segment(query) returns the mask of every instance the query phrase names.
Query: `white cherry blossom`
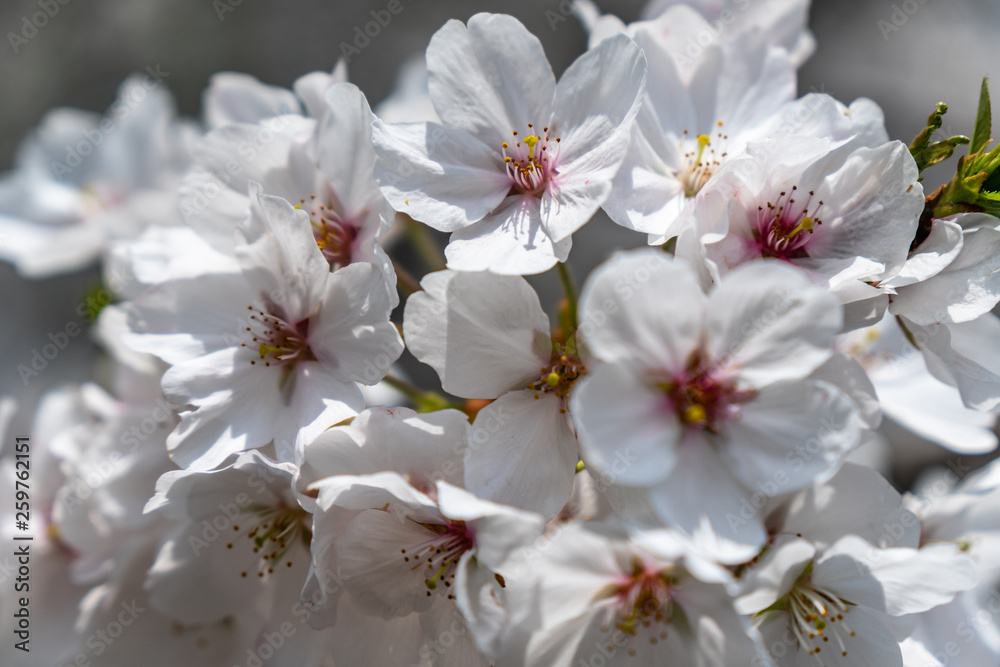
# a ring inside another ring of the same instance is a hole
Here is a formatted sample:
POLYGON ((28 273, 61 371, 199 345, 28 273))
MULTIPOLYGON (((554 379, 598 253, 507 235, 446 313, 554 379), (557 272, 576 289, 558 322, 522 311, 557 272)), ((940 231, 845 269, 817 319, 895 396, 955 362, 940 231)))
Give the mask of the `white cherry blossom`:
POLYGON ((372 132, 377 155, 376 175, 385 196, 396 210, 453 236, 446 251, 449 269, 486 270, 504 274, 536 274, 567 258, 573 233, 589 220, 608 196, 612 179, 628 149, 628 135, 640 102, 645 80, 645 61, 637 45, 625 36, 610 39, 584 54, 556 81, 539 41, 518 20, 506 15, 476 14, 465 24, 452 20, 435 34, 427 50, 430 96, 442 122, 393 125, 376 120, 372 132))
POLYGON ((330 594, 324 597, 312 596, 309 585, 303 594, 323 601, 312 606, 324 615, 313 618, 319 628, 334 621, 335 660, 368 665, 392 655, 426 658, 437 650, 437 639, 450 632, 455 643, 436 656, 442 665, 489 665, 489 661, 477 651, 497 634, 494 626, 503 613, 495 599, 496 591, 506 585, 503 564, 511 551, 542 533, 543 517, 480 499, 444 480, 461 478, 468 426, 463 414, 449 410, 420 415, 405 409, 372 409, 357 417, 351 425, 328 430, 305 448, 305 463, 297 486, 315 500, 314 519, 313 570, 317 586, 330 594), (373 633, 384 635, 385 641, 364 643, 350 640, 373 633), (324 572, 336 573, 326 585, 324 572))
POLYGON ((716 667, 750 664, 757 650, 748 621, 737 614, 727 587, 732 581, 730 573, 695 556, 665 535, 658 536, 658 553, 651 552, 640 540, 631 540, 625 530, 611 523, 571 523, 546 542, 544 551, 513 566, 523 568, 529 576, 512 580, 503 593, 512 619, 503 639, 500 664, 561 667, 593 664, 598 658, 603 665, 662 664, 685 664, 716 667))
POLYGON ((610 475, 620 486, 644 488, 656 514, 732 563, 747 559, 766 539, 760 515, 734 520, 743 504, 780 471, 785 492, 829 478, 859 441, 864 419, 851 391, 839 388, 837 374, 816 373, 833 357, 831 342, 840 325, 840 311, 830 293, 809 283, 803 274, 779 263, 758 262, 733 272, 706 298, 687 264, 671 260, 660 251, 649 250, 618 255, 591 275, 581 300, 581 344, 589 372, 573 389, 571 409, 587 468, 610 475))
POLYGON ((484 498, 538 512, 552 518, 568 501, 579 456, 575 434, 567 412, 569 390, 585 370, 574 345, 553 340, 550 323, 534 291, 522 277, 447 271, 427 275, 422 282, 423 291, 412 295, 405 306, 404 333, 410 352, 437 371, 446 392, 468 399, 495 399, 477 413, 473 426, 473 436, 466 463, 465 480, 469 490, 484 498))
POLYGON ((903 662, 898 642, 909 634, 905 617, 949 602, 958 593, 975 584, 975 571, 971 560, 953 547, 931 547, 919 550, 905 547, 879 548, 859 537, 847 534, 822 552, 804 539, 794 538, 777 542, 748 576, 749 592, 738 600, 738 609, 753 614, 765 645, 778 667, 816 665, 832 667, 866 664, 902 667, 903 662), (789 647, 786 637, 793 637, 789 647))
POLYGON ((19 149, 15 169, 0 180, 0 258, 14 264, 21 275, 31 278, 42 278, 86 268, 100 258, 111 240, 133 238, 149 224, 175 225, 181 222, 177 209, 176 185, 189 162, 193 131, 177 119, 171 95, 153 75, 136 75, 127 78, 118 89, 118 96, 104 116, 75 109, 61 108, 51 111, 19 149))
POLYGON ((180 423, 167 440, 173 459, 184 467, 204 469, 220 464, 229 454, 274 443, 282 460, 294 461, 296 441, 356 413, 365 406, 358 384, 376 384, 403 350, 399 336, 388 317, 392 305, 382 273, 370 264, 352 264, 332 273, 310 231, 306 213, 278 198, 259 196, 246 232, 246 243, 237 249, 242 273, 169 281, 148 291, 130 305, 131 345, 171 363, 162 383, 167 400, 184 409, 180 423))
POLYGON ((828 139, 791 137, 752 144, 742 156, 727 163, 685 211, 676 252, 698 268, 706 285, 714 283, 737 266, 764 258, 775 258, 795 265, 809 274, 812 281, 833 291, 845 305, 845 327, 850 328, 877 322, 885 311, 892 288, 884 284, 903 270, 924 204, 923 193, 913 158, 901 142, 856 147, 852 141, 836 149, 828 139))

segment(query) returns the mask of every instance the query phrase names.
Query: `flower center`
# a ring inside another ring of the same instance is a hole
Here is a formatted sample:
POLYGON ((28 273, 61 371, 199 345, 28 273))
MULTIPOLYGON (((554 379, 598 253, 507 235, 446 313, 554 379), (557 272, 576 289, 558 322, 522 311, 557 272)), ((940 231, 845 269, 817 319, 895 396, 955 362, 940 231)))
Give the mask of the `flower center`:
MULTIPOLYGON (((251 549, 256 558, 256 576, 262 579, 275 572, 275 568, 285 559, 285 568, 291 568, 294 561, 290 558, 285 558, 296 544, 303 546, 308 550, 311 539, 311 531, 308 523, 310 515, 300 507, 280 505, 276 506, 251 507, 250 521, 253 525, 232 542, 227 542, 226 549, 251 549)), ((244 570, 239 573, 240 578, 248 578, 252 574, 244 570)), ((239 524, 234 524, 232 530, 238 534, 242 529, 239 524)))
POLYGON ((557 349, 553 353, 550 363, 540 369, 540 376, 527 387, 535 391, 534 398, 538 399, 542 393, 551 393, 562 399, 566 398, 570 388, 576 380, 587 372, 581 360, 577 357, 557 349))
POLYGON ((656 386, 666 395, 670 408, 674 410, 682 423, 693 428, 700 428, 716 434, 724 422, 738 419, 740 415, 740 405, 753 399, 756 393, 751 390, 739 390, 734 381, 720 376, 711 368, 700 366, 696 360, 687 370, 670 380, 657 382, 656 386))
MULTIPOLYGON (((461 521, 454 521, 443 524, 419 524, 432 535, 429 539, 411 547, 400 549, 403 560, 412 571, 422 570, 427 576, 424 581, 427 590, 426 594, 429 598, 440 583, 446 588, 450 588, 454 580, 458 563, 463 554, 474 547, 474 533, 471 527, 461 521)), ((453 599, 453 595, 449 593, 448 598, 453 599)))
POLYGON ((301 199, 296 208, 308 211, 314 237, 318 247, 333 271, 351 263, 353 245, 359 234, 359 227, 352 218, 343 213, 332 191, 326 203, 317 203, 316 195, 310 195, 309 200, 301 199))
POLYGON ((904 355, 895 356, 888 351, 876 348, 882 337, 881 333, 875 326, 850 332, 839 337, 835 342, 834 346, 836 350, 854 358, 864 369, 870 373, 878 370, 895 359, 904 358, 904 355))
POLYGON ((821 666, 823 662, 819 656, 822 645, 830 643, 832 638, 842 657, 847 656, 847 647, 843 638, 856 636, 844 619, 852 604, 821 588, 804 583, 795 587, 788 597, 788 608, 791 618, 792 629, 801 646, 817 658, 821 666))
MULTIPOLYGON (((308 345, 308 319, 292 324, 287 321, 272 308, 267 312, 249 304, 248 326, 244 327, 251 337, 252 341, 251 345, 256 345, 260 360, 266 368, 273 364, 290 366, 299 361, 311 361, 316 359, 308 345)), ((258 364, 258 359, 250 359, 250 365, 258 364)), ((249 347, 248 343, 244 342, 240 346, 249 347)))
POLYGON ((821 666, 825 664, 820 655, 824 646, 839 652, 841 657, 846 657, 848 651, 845 639, 856 635, 845 619, 854 604, 823 588, 813 585, 811 578, 814 565, 810 562, 789 592, 769 607, 756 613, 753 618, 760 623, 765 616, 771 613, 788 612, 790 619, 790 627, 800 646, 814 656, 821 666))
MULTIPOLYGON (((695 197, 721 166, 728 154, 725 149, 725 144, 729 136, 720 131, 716 135, 715 141, 707 134, 698 135, 696 139, 696 145, 692 145, 688 131, 685 130, 680 141, 680 147, 683 154, 683 165, 681 169, 674 171, 675 175, 681 183, 686 197, 695 197)), ((717 126, 721 129, 723 121, 718 121, 717 126)))
POLYGON ((512 182, 512 194, 531 194, 540 197, 552 177, 556 173, 555 162, 561 138, 557 137, 553 148, 550 152, 550 138, 548 134, 549 127, 543 128, 541 134, 535 133, 533 124, 528 123, 529 133, 521 138, 516 130, 512 132, 513 137, 512 142, 503 142, 502 150, 507 174, 512 182))
MULTIPOLYGON (((671 567, 645 566, 639 558, 633 557, 633 572, 624 576, 621 583, 612 585, 600 594, 599 598, 613 597, 613 602, 601 627, 601 632, 608 633, 613 626, 631 638, 642 632, 652 645, 667 638, 667 626, 671 623, 674 613, 673 590, 680 582, 680 572, 671 567)), ((607 648, 611 650, 617 648, 613 639, 609 641, 607 648)), ((635 648, 630 648, 627 653, 635 656, 635 648)), ((625 645, 627 641, 618 643, 625 645)))
POLYGON ((822 199, 813 206, 814 191, 810 190, 806 202, 801 205, 796 203, 797 186, 793 185, 790 190, 783 190, 776 199, 758 207, 754 234, 759 244, 762 256, 783 259, 792 259, 809 257, 805 247, 809 238, 823 221, 818 217, 823 204, 822 199))

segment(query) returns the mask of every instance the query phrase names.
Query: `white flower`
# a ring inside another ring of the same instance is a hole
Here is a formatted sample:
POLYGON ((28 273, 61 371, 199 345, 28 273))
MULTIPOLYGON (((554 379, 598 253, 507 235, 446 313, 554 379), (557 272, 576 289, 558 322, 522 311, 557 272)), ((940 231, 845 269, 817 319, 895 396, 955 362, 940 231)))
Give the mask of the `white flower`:
POLYGON ((466 488, 483 498, 539 512, 550 518, 560 511, 570 497, 578 455, 576 438, 567 413, 567 396, 572 383, 585 372, 575 348, 553 340, 549 321, 533 288, 521 277, 445 271, 428 274, 422 281, 423 290, 407 299, 403 332, 409 349, 419 360, 432 366, 440 376, 444 390, 462 398, 495 400, 476 414, 465 472, 466 488))
POLYGON ((910 637, 899 643, 904 667, 944 667, 943 663, 930 653, 928 649, 920 642, 910 637))
POLYGON ((693 9, 701 14, 702 20, 697 32, 689 30, 678 39, 686 55, 692 57, 707 36, 723 42, 754 33, 769 43, 786 49, 796 65, 802 65, 816 49, 815 39, 808 28, 808 15, 810 0, 763 0, 755 3, 745 0, 650 0, 643 11, 642 18, 649 20, 669 16, 679 20, 693 9))
POLYGON ((858 536, 846 535, 822 552, 803 538, 780 539, 747 576, 750 591, 738 600, 738 609, 753 614, 770 656, 779 667, 879 665, 903 667, 898 642, 909 634, 908 621, 899 617, 920 613, 950 601, 957 594, 975 584, 975 571, 971 560, 950 546, 916 549, 904 547, 878 548, 858 536))
POLYGON ((1000 317, 989 312, 973 320, 961 323, 946 323, 921 326, 900 317, 898 321, 905 329, 908 339, 921 350, 929 371, 938 379, 958 389, 964 405, 969 408, 984 411, 994 411, 1000 404, 1000 348, 997 344, 1000 339, 1000 317))
MULTIPOLYGON (((334 659, 349 664, 378 664, 378 656, 423 657, 439 650, 438 639, 449 631, 452 643, 438 659, 448 665, 489 664, 475 649, 497 635, 496 622, 504 614, 495 599, 496 591, 505 585, 502 565, 511 551, 541 534, 544 523, 540 516, 481 500, 444 480, 461 476, 468 424, 463 414, 449 409, 420 416, 407 409, 373 409, 361 414, 350 426, 330 428, 305 449, 305 461, 297 486, 315 499, 313 566, 317 586, 329 594, 315 597, 308 586, 303 592, 314 609, 329 615, 336 610, 334 633, 334 659), (357 642, 352 638, 382 636, 380 641, 357 642)), ((322 627, 334 618, 325 615, 310 621, 322 627)))
POLYGON ((639 25, 629 34, 643 50, 648 63, 648 87, 642 108, 636 119, 628 154, 614 181, 614 187, 604 207, 618 224, 650 234, 650 241, 661 243, 678 233, 674 223, 684 206, 728 159, 742 153, 748 140, 765 138, 775 131, 779 110, 795 96, 795 70, 783 51, 765 47, 749 52, 741 45, 725 49, 714 47, 700 59, 705 61, 686 78, 658 36, 670 25, 661 20, 639 25))
POLYGON ((123 81, 117 98, 104 117, 73 109, 56 109, 47 114, 35 132, 19 149, 16 169, 0 180, 0 258, 15 264, 21 276, 36 278, 71 272, 89 266, 102 255, 109 240, 135 237, 148 224, 180 224, 175 187, 189 160, 189 131, 176 120, 172 97, 154 77, 135 75, 123 81))
POLYGON ((104 263, 105 283, 120 288, 115 290, 117 297, 131 300, 139 297, 147 289, 172 279, 193 278, 209 274, 239 273, 239 264, 234 256, 219 251, 192 228, 185 225, 169 226, 151 225, 133 239, 115 241, 110 244, 104 263), (128 279, 115 279, 120 276, 128 279))
POLYGON ((948 664, 970 665, 991 664, 1000 660, 1000 625, 997 621, 1000 603, 997 587, 1000 577, 1000 467, 995 461, 963 479, 969 467, 960 460, 932 483, 926 484, 917 496, 910 498, 913 509, 920 517, 923 529, 921 539, 927 545, 955 544, 975 562, 978 578, 977 587, 958 596, 952 602, 921 615, 913 636, 935 655, 958 659, 948 664), (954 489, 949 489, 949 484, 962 480, 954 489))
POLYGON ((598 16, 590 2, 576 5, 591 33, 591 47, 623 31, 642 48, 648 63, 647 87, 644 103, 636 119, 628 154, 615 179, 614 188, 604 207, 616 223, 649 234, 650 244, 661 244, 679 232, 675 223, 684 206, 727 161, 741 154, 748 142, 786 135, 823 136, 842 142, 853 134, 873 134, 886 141, 881 111, 871 100, 858 100, 849 109, 826 95, 811 94, 793 103, 796 87, 795 66, 785 50, 771 43, 761 31, 727 30, 722 40, 704 40, 718 36, 718 31, 687 5, 672 6, 652 20, 625 25, 612 16, 598 16))
POLYGON ((465 25, 453 19, 435 34, 427 50, 430 94, 442 122, 391 125, 375 120, 372 137, 379 157, 375 175, 393 208, 437 229, 453 233, 446 252, 449 268, 512 274, 540 273, 567 258, 573 233, 589 220, 607 197, 613 177, 626 153, 630 127, 640 102, 645 80, 645 62, 637 46, 625 36, 610 39, 581 56, 556 82, 540 43, 517 19, 505 15, 477 14, 465 25))
POLYGON ((816 283, 832 290, 845 305, 845 326, 849 329, 878 321, 887 306, 891 288, 883 284, 902 270, 925 203, 915 163, 905 145, 895 141, 875 147, 855 147, 855 141, 836 149, 825 139, 789 137, 752 144, 744 155, 727 163, 686 210, 677 244, 677 254, 696 265, 708 285, 741 264, 765 258, 776 258, 803 268, 816 283))
POLYGON ((771 542, 794 537, 804 539, 822 552, 846 535, 853 535, 879 547, 903 547, 915 549, 920 546, 921 522, 915 515, 905 507, 904 499, 878 472, 861 465, 846 462, 837 473, 827 481, 801 490, 796 493, 779 496, 769 501, 762 509, 771 542))
POLYGON ((333 84, 348 82, 346 63, 340 60, 331 73, 313 72, 298 78, 294 85, 294 92, 280 87, 268 85, 249 75, 231 72, 222 72, 212 75, 202 97, 203 111, 206 126, 211 130, 227 125, 242 123, 256 124, 265 119, 291 114, 300 115, 304 113, 320 120, 324 115, 323 93, 333 84))
POLYGON ((767 653, 779 666, 817 664, 829 665, 900 664, 898 642, 910 634, 921 613, 950 601, 959 592, 969 589, 976 579, 972 561, 954 544, 921 545, 921 520, 906 508, 902 497, 877 472, 862 466, 846 463, 833 479, 773 501, 764 508, 771 544, 745 576, 745 594, 740 601, 740 609, 754 614, 764 637, 767 653))
POLYGON ((661 244, 678 233, 677 220, 685 206, 726 162, 742 154, 749 142, 794 135, 827 137, 839 144, 858 134, 884 135, 882 113, 871 100, 858 100, 848 108, 826 95, 812 94, 795 101, 795 69, 785 51, 757 39, 754 33, 699 49, 694 59, 678 54, 676 41, 689 32, 696 34, 699 26, 678 26, 675 14, 687 15, 691 11, 680 7, 650 21, 629 25, 626 32, 643 50, 648 63, 647 88, 644 103, 636 119, 628 154, 614 181, 614 188, 604 207, 616 223, 649 234, 650 244, 661 244))
POLYGON ((933 221, 927 237, 914 251, 899 275, 886 285, 896 293, 890 297, 890 312, 896 315, 909 341, 923 353, 930 372, 941 381, 958 388, 965 406, 978 410, 993 410, 1000 402, 1000 357, 996 353, 1000 335, 1000 321, 991 311, 1000 300, 1000 220, 987 214, 971 213, 933 221))
MULTIPOLYGON (((857 360, 863 367, 875 388, 882 411, 885 416, 909 432, 955 452, 966 454, 979 454, 992 451, 999 441, 992 428, 996 422, 996 415, 966 408, 957 390, 934 377, 928 370, 922 355, 909 341, 894 317, 885 317, 876 325, 846 333, 837 340, 835 348, 857 360)), ((914 455, 912 438, 908 437, 898 445, 914 455)), ((897 439, 889 436, 890 443, 897 445, 897 439)))
MULTIPOLYGON (((155 496, 146 504, 146 514, 169 522, 162 543, 146 581, 151 607, 187 625, 211 624, 230 618, 237 618, 240 630, 252 651, 259 651, 269 635, 279 631, 283 623, 301 624, 306 609, 297 601, 309 571, 310 516, 297 502, 292 484, 297 469, 293 464, 272 462, 256 451, 243 453, 230 466, 214 471, 175 471, 164 474, 157 483, 155 496)), ((277 661, 314 665, 322 662, 328 636, 304 627, 274 649, 277 661)))
POLYGON ((378 244, 393 220, 393 211, 382 196, 373 176, 375 156, 371 143, 371 112, 363 93, 351 83, 328 83, 323 91, 316 90, 318 108, 310 108, 313 118, 290 115, 267 118, 255 123, 230 123, 206 135, 195 147, 196 168, 186 176, 181 188, 180 210, 191 227, 222 254, 232 255, 238 242, 235 231, 248 215, 254 193, 251 183, 258 183, 265 194, 284 198, 309 214, 306 229, 310 229, 331 270, 357 262, 372 263, 383 272, 395 306, 395 276, 389 258, 378 244))
MULTIPOLYGON (((0 645, 0 662, 13 665, 23 664, 26 655, 40 663, 57 664, 74 646, 73 628, 77 615, 77 607, 88 589, 74 580, 71 570, 75 554, 60 540, 58 526, 43 508, 49 507, 67 478, 60 472, 59 459, 52 450, 62 431, 78 425, 88 417, 78 387, 65 387, 47 392, 39 402, 28 441, 20 440, 11 432, 0 462, 0 474, 7 483, 0 486, 0 537, 8 547, 0 557, 0 572, 6 588, 0 596, 0 629, 7 637, 0 645), (28 591, 15 591, 19 560, 16 553, 25 543, 29 545, 28 579, 28 591), (20 620, 13 615, 21 609, 19 592, 29 594, 29 627, 23 636, 15 635, 20 620), (28 484, 28 500, 18 499, 17 491, 25 491, 16 481, 28 484), (16 647, 23 639, 28 639, 29 655, 16 647), (27 530, 18 530, 16 521, 26 519, 29 526, 27 530), (52 639, 44 642, 35 641, 42 633, 52 639), (16 454, 28 455, 28 459, 17 459, 16 454), (25 537, 32 537, 30 541, 14 541, 25 537), (22 513, 27 505, 27 516, 22 513)), ((9 414, 5 406, 1 427, 6 439, 9 414)))
POLYGON ((424 58, 417 56, 405 61, 398 73, 393 91, 377 105, 374 111, 377 117, 387 123, 416 122, 441 122, 430 97, 427 67, 424 58))
POLYGON ((207 468, 220 464, 229 454, 274 443, 280 460, 292 461, 297 437, 308 438, 329 425, 351 416, 365 406, 357 383, 376 384, 403 350, 399 335, 389 321, 390 299, 382 273, 367 263, 352 264, 332 273, 310 232, 306 213, 277 198, 260 196, 246 231, 247 243, 236 250, 243 272, 171 281, 150 290, 130 305, 132 347, 154 354, 172 365, 162 379, 166 398, 184 409, 179 427, 167 438, 173 459, 184 467, 207 468))
POLYGON ((130 536, 155 530, 155 521, 142 515, 142 507, 148 499, 159 476, 175 466, 168 460, 165 444, 166 436, 177 421, 175 414, 163 399, 145 404, 117 400, 95 385, 87 384, 80 388, 78 396, 80 414, 76 423, 63 428, 51 447, 54 454, 60 458, 60 470, 66 477, 51 504, 51 517, 60 541, 75 554, 71 570, 76 581, 92 583, 111 575, 120 546, 130 536))
POLYGON ((511 618, 502 643, 502 664, 548 667, 575 667, 579 665, 692 665, 709 666, 750 665, 756 648, 746 619, 738 617, 727 589, 732 576, 723 569, 700 560, 664 534, 657 537, 657 554, 614 525, 589 522, 569 524, 546 541, 542 552, 529 551, 526 559, 511 567, 524 569, 526 576, 511 579, 503 593, 511 618))
POLYGON ((831 342, 840 325, 840 310, 831 294, 810 284, 802 273, 778 263, 757 263, 735 270, 706 298, 689 266, 652 249, 617 256, 591 274, 581 300, 581 344, 589 372, 574 388, 570 403, 584 461, 593 473, 607 476, 619 485, 643 488, 659 517, 692 536, 728 563, 747 559, 765 540, 760 514, 740 514, 751 495, 766 491, 780 473, 781 491, 792 491, 831 476, 859 441, 862 418, 857 401, 837 384, 841 371, 817 373, 833 356, 831 342))
POLYGON ((152 606, 144 586, 147 573, 155 557, 160 534, 153 532, 127 540, 121 547, 116 559, 116 566, 107 580, 89 590, 76 611, 73 640, 75 645, 58 664, 71 664, 85 660, 96 665, 147 665, 151 667, 175 667, 179 664, 189 667, 217 667, 224 664, 237 664, 247 659, 248 637, 240 635, 240 626, 231 619, 209 624, 186 624, 159 612, 152 606))
POLYGON ((1000 300, 1000 220, 987 214, 964 214, 941 220, 934 220, 928 238, 916 249, 899 276, 888 283, 895 288, 896 294, 890 297, 890 312, 920 326, 968 322, 988 313, 1000 300))

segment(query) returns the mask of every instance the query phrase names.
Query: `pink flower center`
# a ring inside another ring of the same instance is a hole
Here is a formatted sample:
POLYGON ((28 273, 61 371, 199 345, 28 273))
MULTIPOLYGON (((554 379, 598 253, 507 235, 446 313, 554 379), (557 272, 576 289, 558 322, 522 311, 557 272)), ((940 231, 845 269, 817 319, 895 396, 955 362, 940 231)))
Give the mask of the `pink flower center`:
MULTIPOLYGON (((432 535, 427 540, 411 547, 400 549, 403 560, 412 571, 423 570, 426 575, 425 582, 427 589, 426 594, 429 598, 440 583, 446 588, 450 588, 454 580, 458 563, 463 554, 474 547, 474 530, 462 521, 452 521, 445 524, 420 524, 432 535)), ((453 599, 453 595, 448 594, 448 599, 453 599)))
POLYGON ((724 422, 739 419, 740 405, 753 399, 755 391, 738 389, 734 381, 721 375, 712 368, 699 366, 696 360, 688 369, 669 380, 656 382, 656 386, 664 392, 669 406, 677 415, 681 422, 690 427, 704 429, 713 433, 718 432, 724 422))
POLYGON ((533 124, 528 123, 529 133, 521 138, 516 130, 512 132, 513 137, 512 142, 503 142, 502 149, 506 171, 512 183, 512 194, 528 194, 540 196, 544 191, 553 176, 557 171, 555 165, 560 137, 555 138, 554 145, 548 134, 548 127, 543 128, 541 135, 534 132, 533 124))
MULTIPOLYGON (((290 323, 280 314, 280 309, 273 307, 265 311, 251 305, 247 307, 249 314, 245 330, 251 337, 252 343, 241 343, 241 348, 256 345, 260 360, 266 368, 273 364, 285 366, 291 366, 300 361, 312 361, 316 359, 308 345, 308 319, 295 323, 290 323)), ((250 359, 250 365, 258 364, 258 359, 250 359)))
POLYGON ((307 211, 309 215, 314 237, 318 247, 330 266, 332 271, 352 263, 352 253, 354 243, 359 234, 359 225, 355 223, 354 218, 346 215, 336 202, 336 198, 331 190, 328 203, 317 203, 316 195, 310 195, 309 200, 301 199, 297 207, 307 211))
POLYGON ((807 200, 803 204, 797 203, 795 198, 798 188, 793 185, 790 190, 783 190, 774 201, 758 206, 755 225, 753 231, 759 245, 762 256, 783 259, 794 259, 808 257, 806 246, 810 237, 822 222, 818 216, 823 204, 822 199, 813 206, 814 191, 809 191, 807 200))
MULTIPOLYGON (((600 631, 610 633, 613 626, 625 634, 626 638, 621 644, 626 647, 637 635, 647 639, 652 645, 666 639, 668 626, 672 621, 674 613, 674 590, 680 580, 680 573, 672 567, 646 566, 636 557, 633 562, 633 571, 623 576, 620 583, 612 586, 606 593, 613 601, 600 631)), ((606 646, 609 651, 619 648, 612 637, 606 646)), ((635 649, 630 647, 628 651, 629 655, 635 655, 635 649)))

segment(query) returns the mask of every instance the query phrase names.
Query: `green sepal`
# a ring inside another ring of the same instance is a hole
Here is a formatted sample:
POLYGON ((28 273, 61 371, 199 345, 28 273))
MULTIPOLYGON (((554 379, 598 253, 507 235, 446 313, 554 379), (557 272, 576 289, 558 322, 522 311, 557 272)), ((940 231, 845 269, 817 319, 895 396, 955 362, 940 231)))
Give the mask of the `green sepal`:
POLYGON ((968 144, 969 138, 962 136, 955 136, 932 144, 926 148, 921 152, 919 157, 914 156, 921 172, 927 168, 935 165, 951 157, 958 146, 968 144))

